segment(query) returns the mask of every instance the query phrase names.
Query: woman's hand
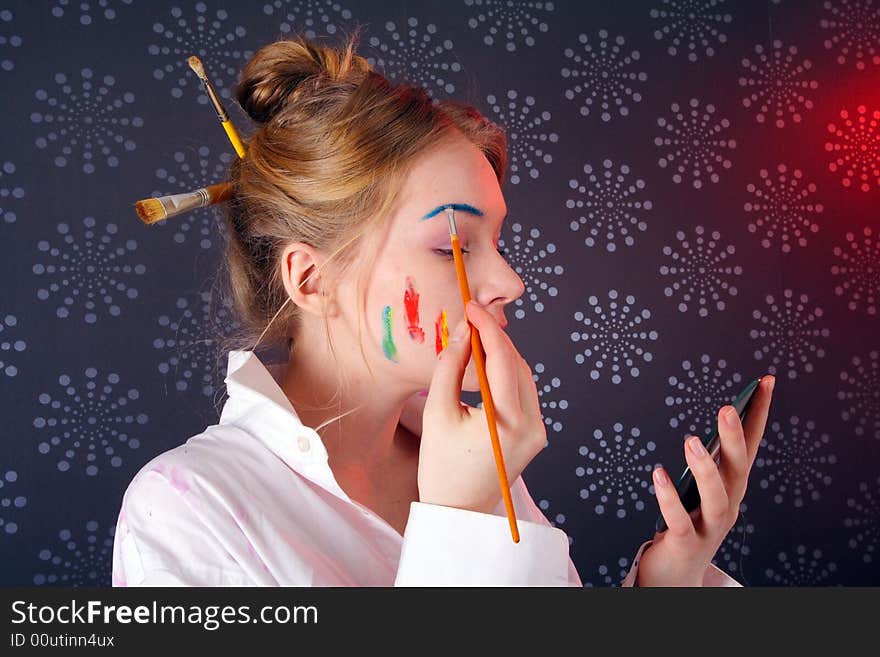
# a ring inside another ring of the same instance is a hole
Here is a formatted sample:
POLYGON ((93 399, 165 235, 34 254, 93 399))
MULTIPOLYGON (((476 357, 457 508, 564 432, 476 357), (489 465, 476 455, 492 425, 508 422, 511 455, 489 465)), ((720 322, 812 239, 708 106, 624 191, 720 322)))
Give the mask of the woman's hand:
POLYGON ((775 377, 765 375, 760 383, 756 398, 743 426, 733 406, 721 407, 718 417, 720 444, 720 462, 717 466, 698 438, 690 437, 685 441, 686 460, 695 478, 701 500, 699 509, 691 515, 686 511, 679 498, 674 485, 662 467, 655 469, 653 475, 658 505, 669 529, 656 535, 651 545, 642 553, 636 579, 636 586, 701 586, 705 572, 722 542, 737 520, 740 504, 745 494, 748 477, 764 432, 769 410, 775 377), (728 413, 733 413, 729 421, 724 421, 728 413), (692 443, 698 447, 695 453, 691 448, 692 443))
MULTIPOLYGON (((471 354, 470 325, 463 323, 464 333, 454 337, 439 355, 424 408, 419 457, 418 482, 420 501, 487 513, 491 513, 501 500, 501 489, 485 411, 462 403, 460 399, 464 374, 471 354)), ((478 304, 471 302, 466 305, 467 318, 478 329, 485 354, 486 372, 496 412, 498 433, 508 481, 513 482, 546 444, 546 429, 542 420, 538 395, 531 369, 493 316, 478 304)))

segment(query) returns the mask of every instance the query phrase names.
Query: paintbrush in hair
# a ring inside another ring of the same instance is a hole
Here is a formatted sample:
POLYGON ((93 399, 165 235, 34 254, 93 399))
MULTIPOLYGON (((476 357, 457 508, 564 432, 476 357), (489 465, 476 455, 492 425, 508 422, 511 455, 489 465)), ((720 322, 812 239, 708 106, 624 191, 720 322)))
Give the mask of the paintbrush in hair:
MULTIPOLYGON (((218 183, 189 192, 140 200, 136 202, 136 211, 140 219, 148 225, 188 211, 226 201, 231 194, 231 185, 227 183, 218 183)), ((194 55, 187 60, 190 67, 203 82, 207 93, 217 113, 223 127, 239 158, 244 158, 246 151, 236 130, 204 70, 201 60, 194 55)))
POLYGON ((143 223, 149 225, 178 214, 199 208, 226 201, 231 195, 232 187, 227 183, 218 183, 189 192, 140 200, 135 203, 136 212, 143 223))
POLYGON ((228 114, 222 104, 216 91, 206 74, 202 63, 198 57, 194 55, 189 57, 187 61, 190 67, 202 81, 206 92, 228 137, 240 158, 245 157, 245 149, 237 131, 231 121, 228 114))

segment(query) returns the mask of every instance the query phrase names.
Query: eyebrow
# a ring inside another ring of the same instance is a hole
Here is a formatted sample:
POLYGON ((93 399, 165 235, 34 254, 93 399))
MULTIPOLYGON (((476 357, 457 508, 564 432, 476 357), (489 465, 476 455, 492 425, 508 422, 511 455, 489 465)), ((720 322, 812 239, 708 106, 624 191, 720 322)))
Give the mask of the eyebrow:
POLYGON ((481 210, 468 204, 452 203, 448 203, 436 207, 421 218, 422 220, 429 219, 444 211, 447 208, 451 208, 455 210, 465 212, 480 217, 484 214, 481 210))

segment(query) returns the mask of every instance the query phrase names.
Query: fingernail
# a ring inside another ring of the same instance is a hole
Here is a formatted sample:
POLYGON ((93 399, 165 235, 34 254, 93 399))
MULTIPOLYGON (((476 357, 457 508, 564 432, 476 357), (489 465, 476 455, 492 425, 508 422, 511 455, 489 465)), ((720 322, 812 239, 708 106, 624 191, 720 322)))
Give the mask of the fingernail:
POLYGON ((724 412, 723 416, 724 420, 728 426, 734 426, 735 422, 736 410, 731 407, 724 412))
POLYGON ((461 341, 465 336, 467 332, 468 328, 468 323, 466 319, 462 319, 456 327, 454 333, 452 337, 452 341, 455 342, 461 341))
POLYGON ((775 385, 775 376, 770 376, 770 381, 768 385, 768 392, 772 392, 775 385))
POLYGON ((707 452, 701 441, 699 437, 693 435, 687 442, 689 448, 693 454, 699 457, 706 456, 707 452))
POLYGON ((653 472, 656 483, 661 486, 666 486, 669 482, 668 478, 664 472, 662 468, 656 468, 653 472))

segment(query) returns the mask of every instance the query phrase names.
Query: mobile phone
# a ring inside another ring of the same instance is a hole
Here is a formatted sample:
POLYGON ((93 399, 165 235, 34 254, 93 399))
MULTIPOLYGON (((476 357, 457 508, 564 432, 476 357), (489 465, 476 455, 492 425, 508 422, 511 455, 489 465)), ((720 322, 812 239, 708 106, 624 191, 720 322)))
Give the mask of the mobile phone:
MULTIPOLYGON (((691 513, 700 507, 700 497, 696 481, 688 465, 676 483, 676 489, 680 499, 686 511, 691 513)), ((741 421, 744 421, 748 413, 755 391, 763 378, 758 378, 750 381, 734 400, 730 403, 737 411, 741 421)), ((716 426, 707 439, 702 441, 710 455, 717 465, 720 459, 720 436, 716 426)), ((655 529, 659 534, 668 528, 661 512, 656 522, 655 529)))

